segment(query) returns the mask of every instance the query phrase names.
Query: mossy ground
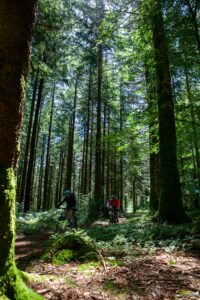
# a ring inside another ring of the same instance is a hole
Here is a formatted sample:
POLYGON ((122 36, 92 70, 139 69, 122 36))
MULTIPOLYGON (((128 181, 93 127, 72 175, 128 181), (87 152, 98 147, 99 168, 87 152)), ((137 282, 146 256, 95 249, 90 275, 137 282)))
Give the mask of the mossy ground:
POLYGON ((52 237, 50 244, 50 246, 46 249, 44 254, 42 255, 42 259, 57 265, 61 265, 73 261, 85 262, 97 259, 97 249, 95 244, 84 232, 80 231, 74 231, 63 234, 58 234, 52 237))

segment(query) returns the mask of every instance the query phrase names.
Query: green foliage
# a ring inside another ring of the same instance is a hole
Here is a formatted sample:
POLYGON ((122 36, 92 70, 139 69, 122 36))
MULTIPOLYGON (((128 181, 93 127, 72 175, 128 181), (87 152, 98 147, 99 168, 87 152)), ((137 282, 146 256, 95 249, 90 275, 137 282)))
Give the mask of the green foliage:
POLYGON ((23 214, 25 213, 18 213, 16 222, 17 228, 17 230, 21 231, 26 234, 33 234, 44 231, 49 231, 53 230, 54 231, 56 227, 59 223, 58 219, 60 214, 60 210, 49 210, 51 211, 39 212, 34 212, 23 214))
MULTIPOLYGON (((68 249, 62 249, 64 250, 59 250, 58 252, 53 255, 52 259, 52 263, 56 265, 61 265, 67 263, 71 261, 76 260, 77 253, 75 251, 68 249)), ((44 261, 46 258, 44 255, 43 257, 44 261)), ((48 257, 47 258, 48 260, 48 257)))
POLYGON ((43 260, 51 262, 55 264, 63 264, 72 261, 76 261, 85 262, 97 259, 98 255, 96 246, 92 239, 83 231, 77 231, 76 230, 63 234, 56 234, 51 238, 49 247, 45 251, 45 253, 41 256, 43 260))
POLYGON ((77 269, 79 271, 87 271, 97 267, 101 264, 100 263, 99 261, 91 261, 91 262, 80 264, 77 269))
POLYGON ((177 248, 184 249, 190 247, 190 240, 194 234, 194 230, 196 230, 195 224, 175 226, 164 224, 159 224, 144 220, 147 216, 143 216, 139 219, 138 215, 137 217, 129 220, 124 224, 120 224, 104 227, 99 227, 91 228, 87 231, 89 236, 93 238, 97 243, 101 247, 103 247, 105 252, 109 253, 109 252, 116 256, 124 254, 131 253, 134 255, 139 255, 138 251, 133 252, 132 245, 137 245, 138 249, 146 249, 150 254, 154 251, 155 247, 164 247, 173 249, 177 248))

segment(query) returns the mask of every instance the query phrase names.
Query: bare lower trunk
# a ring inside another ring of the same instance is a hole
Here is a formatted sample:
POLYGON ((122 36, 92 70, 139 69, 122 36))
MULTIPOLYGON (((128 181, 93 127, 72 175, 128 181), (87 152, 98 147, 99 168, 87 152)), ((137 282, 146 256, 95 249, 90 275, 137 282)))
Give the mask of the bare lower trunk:
POLYGON ((155 55, 157 83, 158 102, 159 120, 159 138, 160 160, 160 195, 159 216, 162 221, 166 221, 170 223, 181 223, 186 219, 183 207, 181 189, 177 162, 176 145, 176 134, 174 112, 174 106, 172 96, 172 91, 168 57, 167 46, 165 37, 164 26, 161 9, 159 1, 155 1, 153 14, 153 34, 155 55))

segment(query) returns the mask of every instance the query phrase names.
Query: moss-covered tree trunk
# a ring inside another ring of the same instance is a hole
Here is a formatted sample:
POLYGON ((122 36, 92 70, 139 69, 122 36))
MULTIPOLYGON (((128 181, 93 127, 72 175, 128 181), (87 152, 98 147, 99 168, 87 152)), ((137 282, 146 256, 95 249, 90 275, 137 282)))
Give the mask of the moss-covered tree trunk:
POLYGON ((0 3, 0 88, 0 297, 4 295, 11 299, 23 300, 34 299, 39 299, 39 296, 34 294, 26 288, 20 277, 16 268, 14 256, 15 238, 15 181, 16 183, 15 173, 19 152, 19 137, 22 117, 25 82, 27 74, 30 53, 31 35, 34 20, 35 0, 22 0, 18 1, 10 0, 1 0, 0 3))
POLYGON ((155 55, 157 84, 159 120, 159 138, 160 160, 160 195, 159 216, 162 221, 166 221, 170 223, 182 223, 185 219, 185 215, 182 200, 182 196, 177 163, 176 142, 176 136, 174 112, 174 107, 169 66, 167 46, 165 35, 162 13, 159 1, 153 0, 153 35, 155 55))

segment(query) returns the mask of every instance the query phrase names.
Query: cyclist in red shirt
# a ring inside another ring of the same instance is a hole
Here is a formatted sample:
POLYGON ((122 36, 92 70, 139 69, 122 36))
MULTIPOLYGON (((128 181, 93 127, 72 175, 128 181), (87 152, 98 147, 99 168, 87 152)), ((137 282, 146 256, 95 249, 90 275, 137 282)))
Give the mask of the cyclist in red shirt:
POLYGON ((113 195, 112 194, 111 200, 110 198, 107 204, 108 209, 109 207, 110 213, 110 223, 117 223, 119 222, 118 217, 118 212, 120 208, 120 200, 115 197, 117 196, 113 195))

